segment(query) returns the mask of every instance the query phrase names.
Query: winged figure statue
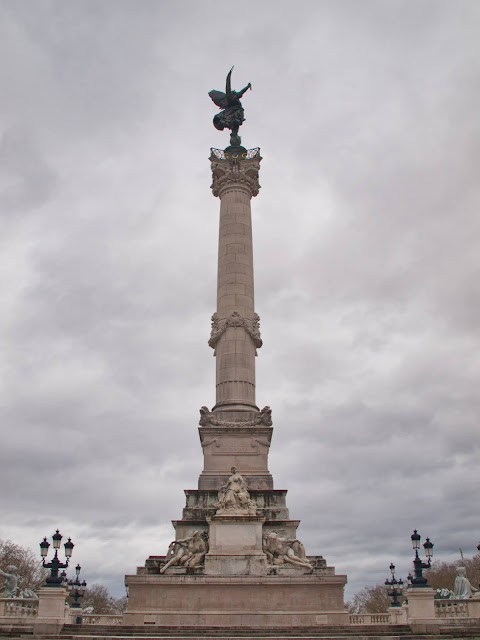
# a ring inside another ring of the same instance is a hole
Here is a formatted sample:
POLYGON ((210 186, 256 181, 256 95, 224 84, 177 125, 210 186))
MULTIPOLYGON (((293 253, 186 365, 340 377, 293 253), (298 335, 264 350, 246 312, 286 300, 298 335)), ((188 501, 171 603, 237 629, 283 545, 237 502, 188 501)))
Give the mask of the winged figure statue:
POLYGON ((247 90, 252 88, 250 83, 240 91, 235 91, 231 89, 231 75, 233 70, 233 66, 227 76, 225 93, 215 90, 210 91, 208 95, 216 105, 223 110, 214 116, 213 123, 216 129, 222 131, 226 128, 231 130, 230 142, 232 146, 239 146, 241 142, 238 131, 244 120, 244 110, 240 100, 247 90))

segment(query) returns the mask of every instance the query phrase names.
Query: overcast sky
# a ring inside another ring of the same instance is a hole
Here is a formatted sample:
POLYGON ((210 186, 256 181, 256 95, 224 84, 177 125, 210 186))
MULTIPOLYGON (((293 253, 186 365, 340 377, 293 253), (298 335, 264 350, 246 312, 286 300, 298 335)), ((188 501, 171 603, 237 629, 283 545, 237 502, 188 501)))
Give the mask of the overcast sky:
POLYGON ((412 528, 433 539, 436 558, 447 561, 474 554, 479 538, 480 284, 480 169, 480 5, 478 1, 404 0, 249 1, 224 5, 217 1, 3 0, 0 5, 0 172, 1 392, 0 537, 34 548, 57 528, 76 543, 73 556, 88 583, 104 583, 117 595, 123 595, 123 578, 151 555, 164 554, 174 533, 169 520, 181 518, 185 488, 196 488, 203 458, 197 431, 200 405, 214 405, 215 366, 208 340, 215 305, 219 201, 210 192, 209 147, 225 148, 229 138, 211 125, 216 109, 206 92, 223 89, 227 71, 234 63, 233 84, 238 90, 251 81, 253 88, 243 99, 247 119, 240 131, 245 147, 262 147, 261 193, 252 201, 256 297, 264 344, 257 359, 257 403, 273 407, 274 432, 269 464, 277 489, 287 489, 291 517, 302 521, 298 533, 309 553, 321 555, 349 578, 347 598, 362 586, 386 580, 391 560, 403 579, 410 569, 412 528))

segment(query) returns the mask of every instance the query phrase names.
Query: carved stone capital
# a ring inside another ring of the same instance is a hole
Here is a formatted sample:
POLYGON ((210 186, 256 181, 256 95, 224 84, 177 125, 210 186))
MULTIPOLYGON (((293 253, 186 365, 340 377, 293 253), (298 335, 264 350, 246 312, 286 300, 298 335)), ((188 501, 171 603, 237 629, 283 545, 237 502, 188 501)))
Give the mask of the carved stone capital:
POLYGON ((230 188, 242 188, 252 197, 257 196, 260 188, 259 181, 259 173, 261 157, 258 154, 257 157, 236 159, 222 159, 212 154, 211 158, 212 182, 211 188, 214 196, 221 197, 222 193, 230 188))
POLYGON ((262 346, 263 342, 260 335, 260 317, 255 312, 252 319, 249 319, 242 316, 238 312, 234 311, 227 319, 220 320, 216 312, 212 315, 211 322, 211 335, 208 343, 214 350, 221 337, 228 327, 243 327, 247 332, 253 341, 256 348, 260 348, 262 346))
MULTIPOLYGON (((250 427, 262 425, 267 426, 272 426, 272 410, 267 406, 257 413, 254 419, 245 421, 234 422, 217 419, 214 413, 209 411, 208 407, 204 406, 200 410, 200 426, 232 427, 250 427)), ((269 447, 269 443, 257 439, 257 442, 269 447)), ((213 440, 207 443, 211 444, 216 441, 213 440)))

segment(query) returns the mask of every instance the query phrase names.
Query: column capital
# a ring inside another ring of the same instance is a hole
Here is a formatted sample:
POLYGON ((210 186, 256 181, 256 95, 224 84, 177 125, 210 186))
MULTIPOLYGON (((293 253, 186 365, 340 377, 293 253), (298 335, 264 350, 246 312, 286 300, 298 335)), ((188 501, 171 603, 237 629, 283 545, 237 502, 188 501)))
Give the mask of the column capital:
POLYGON ((210 157, 212 173, 212 183, 211 188, 214 196, 221 198, 226 191, 235 190, 237 189, 246 192, 250 198, 258 195, 260 187, 259 182, 259 173, 261 157, 259 148, 253 149, 248 151, 242 147, 236 148, 229 148, 224 151, 212 148, 210 157))

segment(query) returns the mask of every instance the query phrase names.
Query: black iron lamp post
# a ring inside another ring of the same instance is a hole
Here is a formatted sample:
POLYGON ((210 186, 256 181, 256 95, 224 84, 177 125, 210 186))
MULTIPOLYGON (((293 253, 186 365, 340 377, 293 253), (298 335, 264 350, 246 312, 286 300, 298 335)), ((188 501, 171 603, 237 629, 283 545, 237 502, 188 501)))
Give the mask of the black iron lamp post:
POLYGON ((392 562, 389 567, 391 574, 391 580, 386 579, 385 584, 387 587, 387 592, 392 599, 391 607, 400 607, 401 603, 399 602, 398 597, 402 595, 403 581, 402 579, 397 580, 395 577, 395 566, 392 562))
POLYGON ((75 569, 76 573, 76 579, 68 581, 68 587, 70 591, 73 595, 73 600, 70 608, 80 608, 81 606, 79 599, 83 597, 87 584, 84 579, 81 583, 79 577, 81 567, 78 563, 75 569))
POLYGON ((59 575, 59 570, 67 568, 74 546, 74 545, 69 537, 68 540, 64 545, 66 560, 63 564, 58 558, 58 550, 60 547, 62 536, 57 529, 55 534, 52 535, 53 547, 55 550, 55 555, 51 562, 47 563, 45 561, 50 545, 46 538, 40 543, 40 549, 43 567, 50 570, 50 576, 47 577, 46 582, 46 586, 55 587, 59 587, 64 586, 65 580, 65 573, 59 575))
POLYGON ((431 559, 433 556, 433 544, 428 537, 423 545, 427 559, 426 563, 419 558, 418 551, 420 544, 421 537, 415 529, 411 537, 412 546, 415 551, 415 557, 413 561, 414 569, 414 575, 412 578, 410 587, 428 587, 427 579, 423 575, 423 570, 431 567, 431 559))

